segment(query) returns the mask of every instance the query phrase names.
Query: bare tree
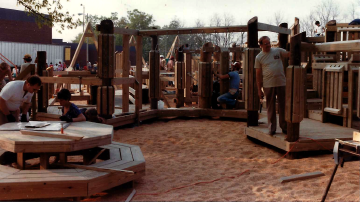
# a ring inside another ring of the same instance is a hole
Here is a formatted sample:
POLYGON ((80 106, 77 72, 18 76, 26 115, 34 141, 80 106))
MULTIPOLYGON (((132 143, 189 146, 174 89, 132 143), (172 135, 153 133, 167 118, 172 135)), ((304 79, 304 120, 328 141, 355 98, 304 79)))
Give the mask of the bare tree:
POLYGON ((275 11, 273 18, 270 18, 268 21, 268 23, 272 25, 279 26, 281 22, 282 23, 284 22, 284 18, 283 14, 280 10, 276 12, 275 11))
MULTIPOLYGON (((222 21, 218 14, 216 12, 211 19, 210 22, 210 27, 220 27, 222 23, 222 21)), ((220 45, 221 38, 219 33, 214 33, 212 34, 211 35, 211 42, 216 45, 220 45)))
MULTIPOLYGON (((350 4, 348 10, 348 12, 350 15, 351 20, 358 18, 359 15, 356 15, 356 5, 354 2, 350 4)), ((359 1, 359 7, 360 5, 360 0, 359 1)))
POLYGON ((340 8, 339 4, 337 3, 333 0, 322 0, 320 4, 316 7, 315 15, 322 25, 324 25, 331 20, 335 20, 339 17, 340 13, 339 7, 340 8))
MULTIPOLYGON (((232 32, 226 32, 225 34, 224 32, 222 39, 223 39, 222 42, 222 46, 225 47, 229 47, 232 42, 233 44, 234 37, 234 33, 232 32)), ((231 15, 229 15, 225 13, 224 16, 224 26, 229 26, 233 25, 234 21, 234 17, 231 15)))
POLYGON ((303 32, 305 31, 307 36, 313 36, 314 30, 314 24, 316 20, 315 19, 315 15, 313 11, 311 11, 308 16, 307 16, 302 20, 300 20, 300 28, 301 32, 303 32))

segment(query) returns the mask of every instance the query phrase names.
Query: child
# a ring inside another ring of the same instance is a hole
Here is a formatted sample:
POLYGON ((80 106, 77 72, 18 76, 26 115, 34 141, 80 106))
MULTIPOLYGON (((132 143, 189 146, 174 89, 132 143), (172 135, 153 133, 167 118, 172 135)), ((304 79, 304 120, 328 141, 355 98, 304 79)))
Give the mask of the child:
POLYGON ((77 122, 86 121, 86 120, 85 116, 84 116, 76 105, 70 102, 71 96, 71 94, 69 90, 67 89, 63 89, 57 94, 57 98, 59 101, 61 106, 63 106, 62 111, 62 115, 60 118, 61 121, 72 122, 77 122))
POLYGON ((95 108, 91 108, 91 109, 86 110, 85 114, 87 121, 99 123, 105 123, 105 120, 103 118, 99 117, 96 109, 95 108))

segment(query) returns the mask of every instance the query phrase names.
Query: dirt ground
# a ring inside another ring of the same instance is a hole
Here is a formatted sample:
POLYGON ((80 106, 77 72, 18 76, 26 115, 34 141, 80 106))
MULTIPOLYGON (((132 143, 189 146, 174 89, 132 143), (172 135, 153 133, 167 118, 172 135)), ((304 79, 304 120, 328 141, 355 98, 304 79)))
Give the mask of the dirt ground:
MULTIPOLYGON (((143 124, 137 127, 120 129, 115 132, 114 140, 121 142, 140 146, 146 161, 146 176, 134 182, 134 187, 128 186, 119 186, 84 200, 87 201, 124 201, 135 188, 136 194, 131 201, 320 201, 334 166, 332 154, 316 154, 306 158, 291 160, 283 158, 277 162, 285 153, 274 148, 248 139, 244 133, 245 122, 226 120, 194 119, 187 120, 179 119, 172 120, 160 120, 147 124, 143 124), (326 176, 310 179, 284 183, 280 183, 280 177, 311 172, 322 171, 326 176)), ((359 184, 360 175, 359 162, 346 162, 343 169, 339 167, 326 201, 360 201, 359 184)))

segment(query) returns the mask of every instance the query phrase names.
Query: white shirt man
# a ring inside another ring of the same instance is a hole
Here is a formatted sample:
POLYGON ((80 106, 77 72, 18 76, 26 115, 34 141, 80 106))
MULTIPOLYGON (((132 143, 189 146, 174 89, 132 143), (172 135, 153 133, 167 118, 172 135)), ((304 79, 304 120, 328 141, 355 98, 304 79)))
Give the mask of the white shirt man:
POLYGON ((324 36, 325 30, 323 26, 320 26, 320 22, 318 21, 316 21, 315 26, 315 31, 314 29, 315 36, 324 36))
POLYGON ((0 125, 5 123, 19 121, 20 107, 22 104, 22 114, 21 121, 26 123, 27 119, 26 115, 30 107, 31 100, 34 93, 39 90, 41 85, 41 79, 37 76, 31 76, 25 81, 14 81, 7 83, 0 93, 0 125))

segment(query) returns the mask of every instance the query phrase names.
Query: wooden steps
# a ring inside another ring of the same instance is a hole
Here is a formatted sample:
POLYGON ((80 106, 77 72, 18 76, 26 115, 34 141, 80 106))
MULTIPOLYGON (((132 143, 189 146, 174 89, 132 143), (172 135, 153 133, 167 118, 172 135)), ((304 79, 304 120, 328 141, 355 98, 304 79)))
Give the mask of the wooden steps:
POLYGON ((307 89, 307 99, 311 99, 318 98, 318 94, 316 90, 312 89, 307 89))
POLYGON ((65 164, 75 167, 70 169, 27 170, 21 170, 6 166, 0 165, 0 189, 3 190, 0 194, 0 200, 12 200, 29 199, 52 198, 77 197, 88 197, 92 195, 139 178, 145 175, 145 160, 139 146, 132 145, 115 142, 111 144, 99 147, 106 149, 109 154, 109 159, 91 165, 65 164), (78 166, 81 168, 76 168, 78 166))
POLYGON ((308 117, 309 119, 316 120, 322 122, 322 111, 320 110, 308 110, 308 117))
POLYGON ((322 99, 318 98, 313 98, 311 99, 307 99, 307 110, 321 110, 322 106, 322 99))

